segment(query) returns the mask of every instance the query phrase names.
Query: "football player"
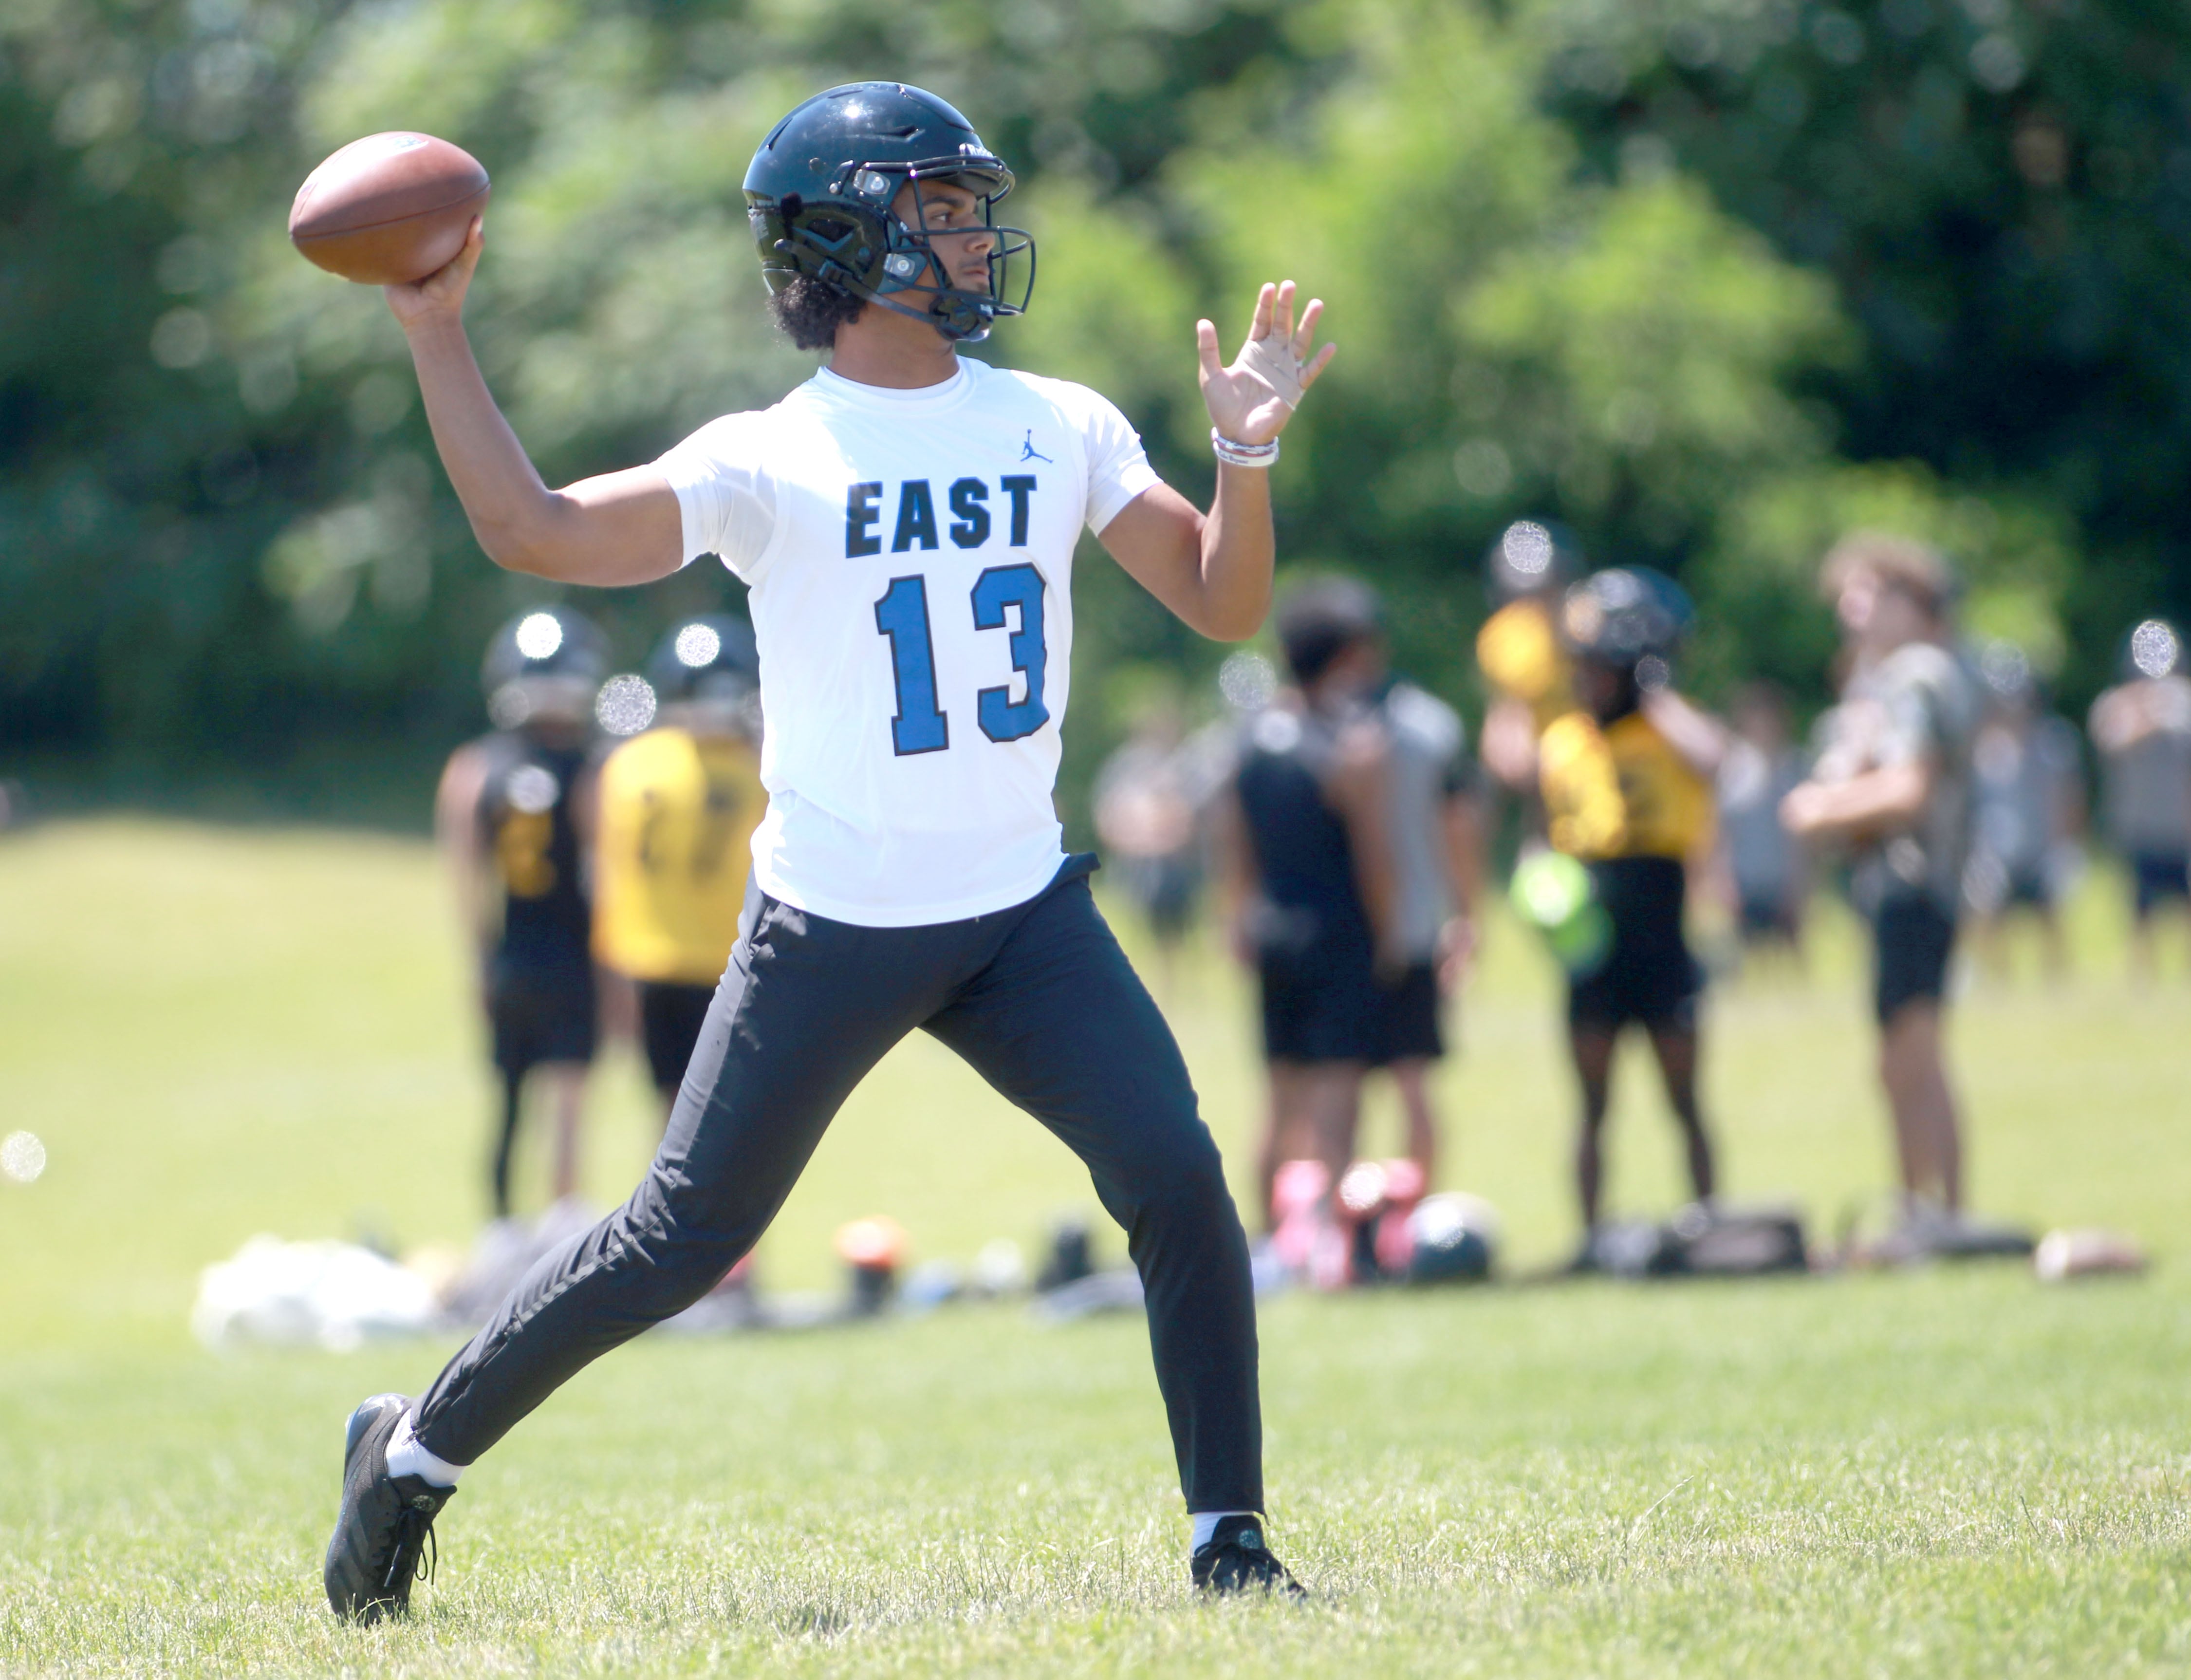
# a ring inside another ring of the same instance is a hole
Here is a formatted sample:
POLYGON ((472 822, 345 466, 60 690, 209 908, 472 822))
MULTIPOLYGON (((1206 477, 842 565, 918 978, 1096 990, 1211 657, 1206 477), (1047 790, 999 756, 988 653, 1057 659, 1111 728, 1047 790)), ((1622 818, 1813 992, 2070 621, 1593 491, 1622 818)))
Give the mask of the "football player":
POLYGON ((1065 855, 1051 798, 1070 669, 1073 556, 1082 528, 1186 624, 1215 639, 1251 635, 1266 612, 1274 557, 1269 479, 1281 431, 1333 352, 1311 350, 1321 303, 1298 310, 1292 282, 1261 288, 1247 344, 1228 367, 1209 322, 1196 329, 1218 485, 1207 515, 1158 480, 1124 416, 1087 388, 993 367, 957 353, 1028 304, 1033 241, 991 219, 1014 177, 949 105, 914 88, 873 82, 834 88, 800 104, 761 143, 744 182, 751 222, 778 324, 829 363, 771 410, 720 418, 651 464, 549 490, 487 390, 465 336, 460 307, 483 248, 478 228, 447 269, 386 295, 407 337, 441 458, 485 550, 506 568, 595 586, 644 583, 714 553, 748 584, 767 721, 761 773, 769 792, 743 925, 655 1163, 625 1206, 538 1266, 420 1398, 374 1396, 352 1415, 340 1512, 323 1576, 337 1613, 367 1619, 403 1607, 427 1533, 461 1472, 588 1362, 701 1297, 752 1247, 789 1192, 839 1105, 892 1044, 919 1028, 948 1045, 1082 1157, 1142 1277, 1157 1373, 1193 1529, 1190 1579, 1212 1592, 1299 1591, 1265 1545, 1255 1313, 1247 1243, 1178 1046, 1093 905, 1086 860, 1065 855))
POLYGON ((1396 877, 1397 949, 1403 964, 1386 991, 1384 1039, 1376 1064, 1388 1070, 1399 1093, 1406 1129, 1406 1154, 1419 1168, 1426 1187, 1436 1182, 1441 1127, 1430 1084, 1431 1065, 1445 1056, 1444 1000, 1458 990, 1474 956, 1483 880, 1483 825, 1478 782, 1460 715, 1441 699, 1385 669, 1379 671, 1376 709, 1386 742, 1388 823, 1396 877))
POLYGON ((2023 651, 2012 644, 1997 641, 1985 647, 1978 662, 1982 721, 1972 744, 1972 843, 1964 874, 1964 907, 1973 914, 1980 956, 1998 977, 2010 971, 2009 923, 2020 914, 2034 923, 2047 977, 2060 982, 2069 977, 2070 956, 2061 905, 2074 865, 2085 812, 2081 742, 2075 726, 2049 708, 2044 686, 2023 651))
POLYGON ((1276 1178, 1285 1159, 1312 1155, 1324 1164, 1327 1185, 1336 1185, 1352 1158, 1363 1078, 1387 1043, 1387 986, 1405 971, 1399 936, 1401 892, 1392 843, 1390 745, 1368 698, 1381 668, 1375 597, 1352 580, 1330 579, 1295 589, 1278 608, 1278 634, 1294 686, 1249 722, 1221 823, 1236 955, 1257 971, 1270 1102, 1259 1167, 1266 1223, 1277 1229, 1276 1178))
POLYGON ((1570 968, 1568 1013, 1570 1047, 1584 1101, 1576 1158, 1577 1192, 1586 1233, 1575 1269, 1596 1268, 1602 1185, 1602 1136, 1619 1034, 1632 1022, 1648 1034, 1684 1142, 1693 1194, 1708 1204, 1716 1187, 1714 1153, 1697 1097, 1699 966, 1684 938, 1687 868, 1713 839, 1712 777, 1724 745, 1721 728, 1671 691, 1670 658, 1688 609, 1670 581, 1635 568, 1596 573, 1568 592, 1558 622, 1572 659, 1577 706, 1544 730, 1538 755, 1550 846, 1585 863, 1611 937, 1602 948, 1570 968))
POLYGON ((640 1036, 653 1082, 668 1108, 672 1107, 737 935, 751 858, 751 838, 767 804, 759 761, 758 663, 751 627, 732 618, 712 616, 687 619, 666 635, 648 670, 659 709, 655 725, 611 752, 599 774, 595 865, 595 954, 605 968, 636 982, 640 1036))
POLYGON ((1716 777, 1716 794, 1721 828, 1720 873, 1745 957, 1774 954, 1801 965, 1803 921, 1811 886, 1810 860, 1779 822, 1779 802, 1807 774, 1805 757, 1791 740, 1787 698, 1775 683, 1761 679, 1746 683, 1736 692, 1731 709, 1732 731, 1716 777))
POLYGON ((595 1051, 597 1000, 589 940, 590 912, 581 829, 589 817, 591 704, 606 669, 606 641, 583 617, 562 607, 542 607, 510 620, 491 642, 481 675, 495 732, 458 749, 447 763, 436 797, 436 832, 455 886, 462 924, 475 944, 481 993, 502 1089, 500 1122, 490 1165, 491 1196, 496 1218, 509 1216, 511 1159, 526 1093, 548 1100, 555 1117, 552 1192, 558 1200, 576 1192, 584 1079, 595 1051))
POLYGON ((1387 1068, 1400 1092, 1408 1155, 1426 1186, 1435 1180, 1440 1130, 1428 1076, 1444 1051, 1443 999, 1457 986, 1474 945, 1472 913, 1481 892, 1480 829, 1459 715, 1430 693, 1391 674, 1380 606, 1374 593, 1348 579, 1306 585, 1278 607, 1278 630, 1300 701, 1262 713, 1247 732, 1222 829, 1240 953, 1258 968, 1272 1103, 1261 1166, 1266 1216, 1275 1223, 1274 1180, 1285 1153, 1310 1145, 1337 1183, 1353 1156, 1363 1073, 1387 1068))
POLYGON ((2124 641, 2120 682, 2097 698, 2089 715, 2089 731, 2103 765, 2104 812, 2108 836, 2129 866, 2131 894, 2133 970, 2148 982, 2155 977, 2154 920, 2165 908, 2191 909, 2191 679, 2182 637, 2168 621, 2152 618, 2141 622, 2124 641))
POLYGON ((1879 1073, 1891 1108, 1904 1192, 1904 1225, 1895 1241, 1916 1251, 1953 1244, 1961 1233, 1963 1179, 1960 1106, 1945 1064, 1943 1017, 1971 835, 1972 747, 1979 717, 1975 685, 1952 649, 1954 582, 1946 559, 1926 544, 1891 533, 1858 533, 1844 539, 1824 558, 1821 584, 1834 605, 1851 661, 1841 703, 1821 724, 1825 741, 1809 779, 1787 794, 1780 809, 1789 831, 1808 842, 1844 847, 1852 860, 1852 894, 1875 932, 1874 1011, 1879 1033, 1879 1073))
POLYGON ((1580 555, 1570 538, 1557 527, 1526 520, 1510 524, 1491 546, 1485 561, 1488 593, 1498 605, 1478 631, 1475 652, 1490 698, 1479 743, 1483 766, 1523 803, 1525 834, 1541 840, 1543 820, 1539 800, 1537 743, 1545 727, 1575 707, 1569 663, 1556 621, 1562 593, 1580 569, 1580 555))

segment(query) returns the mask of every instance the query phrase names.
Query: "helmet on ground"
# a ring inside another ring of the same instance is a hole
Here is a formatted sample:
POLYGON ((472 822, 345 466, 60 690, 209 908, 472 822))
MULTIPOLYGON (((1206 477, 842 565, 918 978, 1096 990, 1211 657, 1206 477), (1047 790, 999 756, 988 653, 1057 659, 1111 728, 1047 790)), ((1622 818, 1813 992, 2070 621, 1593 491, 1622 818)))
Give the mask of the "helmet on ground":
POLYGON ((607 668, 608 643, 600 629, 583 615, 560 605, 527 609, 505 624, 491 641, 482 665, 481 680, 491 717, 498 727, 515 730, 532 721, 583 720, 607 668))
POLYGON ((1482 1280, 1488 1276, 1495 1263, 1500 1222, 1495 1209, 1480 1198, 1461 1193, 1445 1193, 1425 1198, 1408 1216, 1408 1232, 1412 1244, 1406 1276, 1410 1283, 1423 1284, 1482 1280))
POLYGON ((805 101, 773 128, 753 157, 743 186, 765 280, 778 293, 798 275, 811 276, 882 307, 933 323, 948 339, 974 343, 985 339, 996 318, 1024 313, 1032 294, 1035 255, 1033 237, 1022 230, 994 225, 992 208, 1014 185, 1012 172, 987 147, 963 116, 936 95, 901 83, 876 82, 840 85, 805 101), (993 232, 987 292, 957 288, 925 227, 905 221, 892 208, 902 186, 939 182, 959 185, 978 195, 983 225, 993 232))
POLYGON ((1561 587, 1579 573, 1585 560, 1580 548, 1567 528, 1554 522, 1524 520, 1509 524, 1487 550, 1484 562, 1493 598, 1502 601, 1561 587))

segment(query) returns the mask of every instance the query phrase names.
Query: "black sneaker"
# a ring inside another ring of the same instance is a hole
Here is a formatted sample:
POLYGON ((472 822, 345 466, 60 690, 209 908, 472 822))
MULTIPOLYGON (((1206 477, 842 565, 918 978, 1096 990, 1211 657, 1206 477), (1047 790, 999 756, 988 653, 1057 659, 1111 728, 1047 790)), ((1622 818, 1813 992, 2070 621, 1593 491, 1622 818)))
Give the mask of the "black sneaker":
POLYGON ((1217 1596, 1243 1595, 1257 1592, 1292 1600, 1306 1600, 1306 1592, 1264 1544, 1262 1518, 1254 1515, 1227 1516, 1220 1521, 1209 1542, 1194 1551, 1191 1563, 1192 1582, 1197 1590, 1217 1596))
POLYGON ((434 1518, 456 1491, 414 1476, 390 1478, 386 1466, 387 1444, 412 1405, 408 1396, 383 1393, 368 1398, 354 1411, 347 1427, 343 1493, 337 1523, 325 1558, 324 1581, 329 1603, 338 1616, 367 1624, 407 1610, 413 1578, 430 1578, 430 1550, 434 1518))

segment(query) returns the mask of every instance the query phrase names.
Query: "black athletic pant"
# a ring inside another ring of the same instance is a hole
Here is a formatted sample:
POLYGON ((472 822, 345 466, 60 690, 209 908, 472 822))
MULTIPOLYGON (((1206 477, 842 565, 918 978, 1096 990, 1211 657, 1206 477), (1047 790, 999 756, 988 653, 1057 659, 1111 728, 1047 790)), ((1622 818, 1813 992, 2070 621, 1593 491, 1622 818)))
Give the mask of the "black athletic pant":
POLYGON ((805 914, 749 889, 745 925, 694 1053, 659 1154, 630 1200, 594 1229, 538 1263, 423 1398, 417 1433, 430 1452, 468 1465, 590 1360, 697 1301, 754 1246, 786 1198, 835 1112, 861 1078, 908 1031, 923 1027, 966 1059, 1003 1095, 1040 1119, 1086 1163, 1102 1204, 1124 1228, 1145 1290, 1156 1369, 1189 1510, 1261 1510, 1261 1434, 1254 1302, 1245 1238, 1175 1041, 1096 908, 1085 877, 1091 863, 1075 858, 1036 899, 995 914, 902 930, 861 927, 805 914))

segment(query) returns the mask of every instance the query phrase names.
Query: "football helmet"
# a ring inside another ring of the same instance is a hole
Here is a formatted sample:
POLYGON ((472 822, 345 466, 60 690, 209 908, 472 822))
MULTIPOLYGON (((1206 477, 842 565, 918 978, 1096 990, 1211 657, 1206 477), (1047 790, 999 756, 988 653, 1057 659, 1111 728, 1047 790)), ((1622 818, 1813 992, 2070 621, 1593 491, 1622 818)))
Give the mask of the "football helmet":
POLYGON ((737 704, 758 687, 759 662, 754 631, 745 621, 724 615, 704 615, 682 620, 665 635, 651 660, 646 675, 656 694, 665 703, 695 701, 737 704))
POLYGON ((608 644, 594 623, 566 607, 550 606, 528 609, 505 623, 489 644, 481 675, 492 720, 501 729, 521 729, 528 724, 561 724, 583 720, 608 667, 608 644))
POLYGON ((1632 667, 1648 657, 1668 662, 1693 620, 1693 609, 1685 591, 1670 578, 1648 567, 1611 568, 1593 574, 1568 590, 1559 623, 1565 639, 1579 652, 1612 665, 1632 667))
POLYGON ((754 157, 743 185, 765 280, 774 293, 800 273, 834 284, 870 303, 932 323, 948 339, 976 343, 987 337, 996 318, 1025 313, 1034 281, 1035 242, 1025 231, 993 224, 993 208, 1015 184, 1012 172, 987 147, 962 115, 937 96, 898 83, 850 83, 827 90, 799 105, 772 129, 754 157), (992 240, 986 293, 956 287, 920 212, 910 225, 892 208, 901 188, 910 182, 918 204, 923 182, 951 183, 976 193, 992 240))
POLYGON ((1550 521, 1523 520, 1507 525, 1487 551, 1484 562, 1493 599, 1501 601, 1560 589, 1577 575, 1583 565, 1583 554, 1573 534, 1563 526, 1550 521))

